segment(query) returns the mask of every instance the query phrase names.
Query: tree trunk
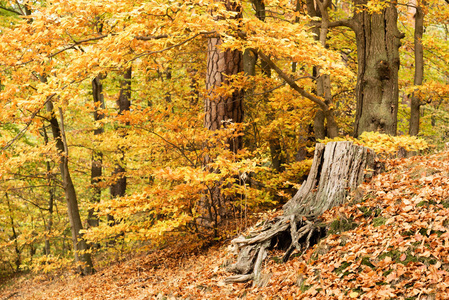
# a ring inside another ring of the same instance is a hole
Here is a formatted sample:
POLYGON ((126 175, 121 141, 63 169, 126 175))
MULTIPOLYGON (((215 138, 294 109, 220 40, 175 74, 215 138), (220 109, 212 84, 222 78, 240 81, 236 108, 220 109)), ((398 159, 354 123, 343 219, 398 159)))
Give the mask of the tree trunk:
MULTIPOLYGON (((51 233, 53 222, 54 198, 54 189, 52 183, 52 179, 53 175, 51 171, 51 166, 49 161, 47 161, 46 164, 47 175, 46 176, 49 188, 49 199, 48 210, 49 214, 48 219, 46 226, 47 235, 51 233)), ((49 256, 51 254, 50 241, 48 237, 46 235, 45 240, 45 255, 49 256)), ((43 126, 43 130, 44 142, 45 145, 48 145, 49 140, 45 126, 43 126)))
POLYGON ((80 232, 83 229, 79 211, 77 197, 73 182, 71 178, 68 163, 68 149, 65 139, 63 118, 62 115, 62 110, 60 110, 61 119, 61 123, 59 124, 54 112, 52 101, 48 101, 46 105, 47 112, 50 112, 50 122, 53 136, 56 142, 56 147, 60 155, 60 159, 59 164, 67 206, 69 219, 71 226, 73 248, 74 250, 76 262, 82 264, 79 268, 80 272, 85 275, 93 273, 93 265, 90 253, 84 252, 88 249, 87 244, 80 232))
MULTIPOLYGON (((100 183, 102 174, 102 164, 103 154, 101 151, 93 150, 92 156, 91 173, 92 197, 92 203, 99 203, 101 198, 101 188, 97 185, 100 183)), ((100 74, 92 80, 92 88, 94 107, 94 121, 98 122, 104 118, 104 113, 99 110, 105 109, 104 97, 103 92, 103 85, 101 80, 106 77, 100 74)), ((95 227, 99 226, 99 219, 95 212, 93 208, 88 209, 88 220, 87 220, 89 227, 95 227)), ((100 135, 104 133, 103 125, 101 125, 94 130, 94 136, 100 135)))
MULTIPOLYGON (((286 160, 284 153, 283 153, 280 141, 280 134, 277 129, 270 133, 268 140, 271 156, 272 168, 280 172, 284 171, 285 167, 283 165, 285 164, 286 160)), ((246 49, 243 55, 243 62, 245 75, 250 76, 256 76, 256 65, 258 58, 257 54, 254 50, 246 49)), ((264 22, 266 17, 266 12, 265 5, 263 0, 252 0, 256 14, 255 14, 258 19, 264 22)), ((269 78, 271 77, 271 69, 267 63, 263 60, 261 60, 261 71, 263 75, 269 78)), ((268 121, 272 121, 274 117, 274 114, 270 112, 267 116, 268 121)), ((263 96, 265 102, 268 102, 269 94, 267 93, 263 96)), ((251 94, 253 93, 254 87, 247 91, 251 94)), ((250 100, 252 99, 244 99, 246 100, 250 100)))
MULTIPOLYGON (((207 69, 206 88, 208 92, 205 102, 205 127, 210 130, 217 130, 226 125, 226 122, 239 123, 243 122, 243 90, 236 89, 230 94, 222 94, 216 91, 216 88, 232 83, 226 78, 230 75, 235 75, 243 71, 242 55, 240 51, 232 50, 221 51, 218 47, 222 44, 222 37, 213 37, 208 39, 207 60, 207 69)), ((241 148, 242 144, 242 138, 238 137, 229 141, 230 149, 235 152, 241 148)))
MULTIPOLYGON (((326 48, 326 43, 328 31, 329 23, 329 17, 328 10, 331 4, 331 0, 317 0, 316 3, 317 3, 321 13, 321 26, 318 40, 323 47, 326 48)), ((331 86, 330 75, 324 74, 320 74, 320 68, 318 68, 317 91, 319 96, 324 99, 327 106, 332 107, 332 95, 331 86)), ((326 133, 329 138, 334 138, 338 136, 338 128, 337 124, 334 119, 333 110, 327 110, 323 112, 327 122, 327 129, 326 133)))
MULTIPOLYGON (((115 169, 112 174, 112 175, 116 177, 115 181, 110 187, 110 193, 112 198, 121 197, 125 196, 126 192, 127 184, 127 179, 125 173, 126 171, 124 167, 125 149, 121 148, 117 150, 121 153, 120 163, 118 162, 115 169)), ((130 111, 131 101, 131 90, 132 68, 130 67, 125 71, 123 79, 121 83, 121 88, 119 98, 117 103, 119 110, 119 114, 123 114, 127 111, 130 111)), ((112 225, 116 224, 114 218, 110 215, 108 215, 108 222, 112 225)), ((126 125, 130 125, 127 122, 126 125)))
POLYGON ((333 132, 337 132, 336 122, 334 117, 333 108, 331 107, 324 101, 319 97, 315 96, 315 95, 308 92, 296 84, 296 82, 288 75, 284 72, 267 56, 263 52, 259 51, 258 54, 261 59, 272 69, 292 88, 296 91, 302 96, 312 101, 318 105, 322 110, 327 120, 328 124, 336 130, 333 132))
MULTIPOLYGON (((423 30, 424 14, 423 9, 421 6, 422 4, 417 3, 416 11, 414 16, 415 20, 414 42, 415 48, 414 55, 415 53, 415 63, 414 86, 422 85, 423 79, 424 70, 423 49, 422 39, 423 35, 423 30)), ((409 133, 411 136, 415 136, 419 134, 420 112, 420 100, 418 96, 414 93, 412 93, 411 98, 411 112, 409 126, 409 133)))
POLYGON ((12 236, 11 238, 14 242, 14 247, 16 255, 15 264, 16 264, 15 271, 15 272, 19 272, 20 271, 21 261, 21 252, 19 248, 18 241, 18 235, 16 231, 15 224, 13 216, 13 214, 10 202, 8 193, 5 193, 5 197, 7 202, 9 214, 10 223, 12 232, 12 236))
POLYGON ((314 117, 313 127, 314 135, 315 139, 317 140, 321 139, 325 139, 326 135, 325 118, 323 110, 319 109, 316 113, 314 117))
POLYGON ((356 95, 357 104, 354 128, 354 136, 357 137, 365 131, 376 131, 396 135, 399 91, 398 85, 399 55, 400 40, 404 35, 398 30, 397 23, 398 16, 396 4, 392 3, 380 12, 372 14, 361 7, 366 4, 367 0, 354 0, 356 6, 353 21, 353 28, 356 33, 358 65, 356 95))
MULTIPOLYGON (((312 17, 320 17, 321 21, 320 28, 314 26, 312 30, 315 35, 315 38, 325 49, 329 25, 329 17, 328 10, 331 4, 331 0, 307 0, 306 5, 308 14, 312 17)), ((318 139, 322 139, 326 136, 333 138, 338 137, 338 126, 334 119, 333 110, 326 110, 320 109, 314 119, 314 129, 316 129, 315 136, 318 139), (325 120, 327 120, 327 123, 325 127, 325 120)), ((316 92, 317 96, 322 97, 328 107, 332 107, 332 97, 330 76, 325 74, 320 74, 320 67, 314 67, 314 72, 317 77, 316 92)))
MULTIPOLYGON (((204 124, 205 128, 214 131, 227 126, 229 122, 236 123, 241 123, 243 120, 243 104, 244 90, 235 88, 232 93, 224 93, 220 91, 220 87, 232 84, 229 76, 235 75, 243 71, 243 60, 242 53, 237 50, 228 50, 222 51, 219 48, 223 41, 220 36, 215 36, 208 39, 207 48, 207 63, 206 84, 207 94, 205 98, 205 115, 204 124)), ((212 186, 208 187, 199 204, 200 213, 203 220, 199 222, 200 225, 213 228, 216 236, 217 232, 217 226, 221 218, 228 213, 227 205, 230 200, 221 193, 221 182, 217 182, 212 186)), ((228 11, 239 12, 234 18, 241 18, 242 8, 238 3, 231 0, 222 0, 228 11)), ((227 143, 230 150, 236 153, 242 146, 242 136, 228 139, 227 143)), ((211 157, 205 157, 204 163, 209 170, 211 172, 219 172, 219 170, 213 170, 207 167, 207 165, 210 161, 211 157)))
POLYGON ((268 249, 276 247, 286 250, 283 260, 286 261, 295 250, 301 253, 325 233, 325 227, 319 224, 319 216, 326 210, 345 202, 350 192, 356 189, 363 180, 365 167, 373 165, 375 155, 373 151, 365 147, 354 145, 350 142, 333 142, 326 145, 317 144, 311 169, 308 178, 303 184, 294 197, 284 205, 284 215, 265 223, 259 230, 246 237, 241 236, 233 240, 232 244, 239 253, 236 263, 229 267, 228 271, 238 274, 225 279, 228 283, 235 282, 242 282, 254 279, 259 280, 262 262, 266 256, 268 249))

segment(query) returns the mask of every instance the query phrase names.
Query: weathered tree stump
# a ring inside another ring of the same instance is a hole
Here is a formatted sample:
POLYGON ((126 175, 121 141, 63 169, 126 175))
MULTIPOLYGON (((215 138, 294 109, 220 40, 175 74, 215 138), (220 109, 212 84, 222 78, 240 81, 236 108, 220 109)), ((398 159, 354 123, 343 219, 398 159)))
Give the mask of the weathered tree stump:
POLYGON ((357 188, 362 182, 365 176, 365 168, 374 166, 375 153, 370 149, 356 145, 351 142, 331 142, 326 145, 317 143, 311 169, 307 179, 292 199, 283 206, 284 214, 264 224, 260 230, 252 233, 248 237, 241 236, 230 242, 239 253, 236 263, 228 267, 228 271, 237 274, 226 279, 226 283, 239 282, 245 282, 251 280, 259 281, 262 264, 267 255, 267 251, 275 247, 287 250, 282 259, 286 262, 295 249, 301 253, 308 249, 325 231, 325 226, 319 223, 318 218, 324 211, 338 205, 345 203, 349 193, 357 188))

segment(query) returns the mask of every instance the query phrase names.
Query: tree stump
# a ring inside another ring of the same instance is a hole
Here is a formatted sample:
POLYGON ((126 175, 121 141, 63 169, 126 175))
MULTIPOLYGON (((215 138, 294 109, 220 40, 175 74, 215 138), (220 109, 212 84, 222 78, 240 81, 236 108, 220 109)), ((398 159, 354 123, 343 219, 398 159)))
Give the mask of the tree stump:
POLYGON ((247 237, 241 236, 235 239, 231 243, 235 250, 239 252, 236 263, 228 267, 228 271, 237 274, 226 279, 227 283, 255 280, 257 284, 260 277, 262 262, 266 258, 268 250, 275 247, 286 250, 283 258, 286 262, 295 249, 301 253, 306 250, 324 234, 326 227, 318 222, 318 217, 325 211, 335 206, 345 203, 349 193, 357 188, 365 178, 365 168, 374 166, 375 154, 371 149, 356 145, 351 142, 331 142, 326 145, 317 143, 311 169, 307 179, 292 199, 283 206, 283 215, 265 223, 260 230, 253 232, 247 237))

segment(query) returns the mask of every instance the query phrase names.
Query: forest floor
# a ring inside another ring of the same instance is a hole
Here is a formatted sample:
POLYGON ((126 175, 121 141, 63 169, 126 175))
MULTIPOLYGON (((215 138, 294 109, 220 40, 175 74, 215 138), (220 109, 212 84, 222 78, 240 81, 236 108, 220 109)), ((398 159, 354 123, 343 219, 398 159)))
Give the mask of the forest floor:
POLYGON ((69 274, 58 276, 25 276, 16 278, 0 291, 0 299, 240 299, 449 299, 449 152, 432 155, 386 161, 386 172, 372 179, 370 183, 364 184, 348 204, 333 209, 323 214, 323 221, 329 222, 329 235, 302 255, 293 255, 287 263, 281 263, 282 251, 274 249, 264 263, 262 286, 255 287, 250 283, 225 284, 224 279, 232 274, 226 272, 225 267, 234 261, 235 256, 227 251, 227 243, 217 244, 206 249, 191 253, 176 248, 137 255, 104 268, 92 276, 80 277, 69 274))

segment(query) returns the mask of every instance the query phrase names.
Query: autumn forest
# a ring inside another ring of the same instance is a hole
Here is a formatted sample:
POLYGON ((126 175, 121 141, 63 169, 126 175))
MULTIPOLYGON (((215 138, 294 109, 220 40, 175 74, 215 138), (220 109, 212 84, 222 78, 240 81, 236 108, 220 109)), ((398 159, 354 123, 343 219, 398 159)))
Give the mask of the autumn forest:
MULTIPOLYGON (((27 0, 0 2, 0 282, 21 274, 58 274, 63 271, 88 277, 133 253, 167 253, 178 247, 193 252, 231 243, 246 255, 252 257, 249 265, 228 267, 228 283, 254 281, 258 287, 267 286, 260 274, 267 250, 283 251, 283 262, 313 250, 320 239, 332 233, 332 218, 341 218, 327 209, 361 201, 375 201, 367 195, 376 188, 375 178, 360 192, 357 184, 390 171, 415 174, 402 160, 417 160, 449 149, 449 0, 247 0, 157 0, 137 1, 27 0), (305 191, 313 176, 326 181, 330 190, 339 186, 347 192, 337 200, 312 200, 311 195, 322 191, 316 185, 305 191), (235 239, 263 216, 277 219, 258 232, 273 232, 268 242, 261 235, 235 239), (347 155, 348 179, 327 165, 335 166, 339 160, 323 152, 332 147, 332 153, 347 155), (288 231, 289 245, 280 245, 284 232, 288 231)), ((374 221, 391 207, 372 203, 360 215, 350 207, 346 211, 352 223, 362 216, 374 221)), ((312 298, 322 291, 301 282, 295 284, 312 298)), ((344 297, 357 298, 367 291, 354 288, 346 292, 344 297)), ((406 261, 401 254, 396 259, 406 261)))

